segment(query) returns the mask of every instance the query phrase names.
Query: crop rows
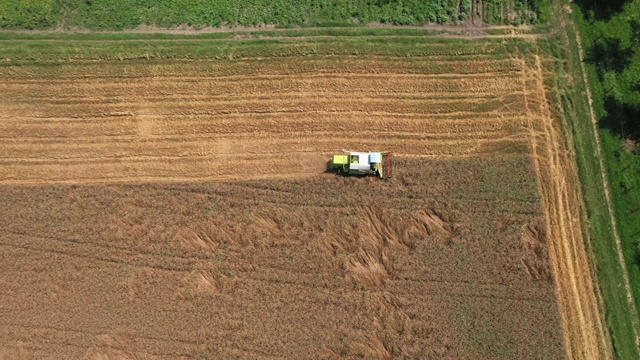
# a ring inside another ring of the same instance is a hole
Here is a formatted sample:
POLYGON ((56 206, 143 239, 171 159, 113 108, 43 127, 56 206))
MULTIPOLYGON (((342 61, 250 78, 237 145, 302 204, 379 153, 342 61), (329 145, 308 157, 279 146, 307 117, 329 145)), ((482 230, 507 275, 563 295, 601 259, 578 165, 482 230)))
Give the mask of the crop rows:
POLYGON ((562 358, 603 358, 608 353, 581 235, 579 197, 572 182, 574 169, 547 100, 538 56, 502 59, 484 54, 476 59, 367 57, 253 58, 235 61, 81 62, 77 65, 4 67, 0 68, 0 182, 3 255, 14 260, 1 262, 0 283, 10 299, 0 317, 0 348, 37 357, 170 358, 190 357, 479 358, 562 358), (342 149, 393 151, 396 172, 390 181, 323 175, 330 155, 342 149))
MULTIPOLYGON (((0 183, 135 181, 140 179, 173 180, 236 177, 260 177, 312 175, 322 171, 330 154, 343 148, 382 149, 409 156, 461 156, 490 152, 503 147, 505 141, 527 143, 523 135, 527 122, 518 75, 509 62, 498 60, 494 67, 475 61, 493 71, 469 76, 441 72, 415 73, 415 69, 445 69, 450 66, 413 62, 407 74, 394 69, 395 62, 378 62, 366 72, 344 73, 350 63, 340 62, 328 71, 303 72, 294 75, 276 74, 281 68, 256 76, 221 76, 186 68, 180 76, 156 76, 133 82, 122 78, 72 78, 28 81, 6 80, 0 83, 3 93, 0 146, 2 150, 0 183)), ((135 76, 136 67, 127 73, 135 76)))
POLYGON ((430 159, 397 158, 394 182, 336 177, 293 178, 284 180, 261 180, 68 186, 0 186, 0 190, 8 201, 0 204, 5 226, 0 244, 4 254, 17 260, 2 263, 3 282, 11 300, 0 317, 2 339, 10 339, 5 349, 18 342, 29 355, 80 357, 88 353, 97 356, 152 356, 167 358, 208 356, 243 357, 294 357, 314 356, 391 358, 396 356, 470 358, 493 356, 498 346, 504 358, 533 358, 541 352, 549 357, 561 357, 562 342, 552 277, 546 253, 540 198, 533 176, 533 162, 525 155, 501 158, 430 159), (56 320, 73 307, 77 316, 63 322, 56 320), (540 232, 524 238, 528 226, 540 232))

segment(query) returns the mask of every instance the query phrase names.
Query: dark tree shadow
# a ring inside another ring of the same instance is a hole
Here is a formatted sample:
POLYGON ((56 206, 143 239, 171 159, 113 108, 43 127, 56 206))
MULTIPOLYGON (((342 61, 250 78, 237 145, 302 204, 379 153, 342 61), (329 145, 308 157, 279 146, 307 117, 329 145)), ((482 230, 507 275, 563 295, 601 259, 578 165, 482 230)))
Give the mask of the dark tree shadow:
POLYGON ((632 139, 636 141, 640 140, 640 104, 630 104, 621 102, 613 96, 607 96, 605 99, 604 105, 607 115, 599 120, 599 125, 600 127, 608 130, 624 139, 632 139))
POLYGON ((600 81, 602 81, 605 73, 612 71, 617 73, 621 73, 631 64, 634 53, 633 49, 630 47, 623 47, 621 39, 609 37, 601 37, 594 42, 592 46, 588 49, 585 61, 596 66, 600 81))
POLYGON ((631 19, 630 21, 629 19, 629 24, 631 31, 631 48, 636 48, 640 41, 640 21, 639 21, 635 19, 631 19))
POLYGON ((626 4, 631 2, 634 0, 574 0, 575 3, 581 8, 587 19, 592 20, 608 20, 612 17, 621 12, 626 4))

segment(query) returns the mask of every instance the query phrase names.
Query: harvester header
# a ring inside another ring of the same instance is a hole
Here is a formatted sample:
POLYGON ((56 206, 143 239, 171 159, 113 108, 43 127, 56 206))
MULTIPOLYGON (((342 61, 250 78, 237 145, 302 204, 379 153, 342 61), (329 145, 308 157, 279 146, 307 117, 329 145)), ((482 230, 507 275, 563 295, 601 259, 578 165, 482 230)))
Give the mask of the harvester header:
POLYGON ((390 152, 383 151, 361 152, 343 150, 342 154, 333 155, 330 165, 330 169, 341 174, 356 175, 372 175, 381 178, 386 178, 390 177, 392 173, 391 156, 390 152))

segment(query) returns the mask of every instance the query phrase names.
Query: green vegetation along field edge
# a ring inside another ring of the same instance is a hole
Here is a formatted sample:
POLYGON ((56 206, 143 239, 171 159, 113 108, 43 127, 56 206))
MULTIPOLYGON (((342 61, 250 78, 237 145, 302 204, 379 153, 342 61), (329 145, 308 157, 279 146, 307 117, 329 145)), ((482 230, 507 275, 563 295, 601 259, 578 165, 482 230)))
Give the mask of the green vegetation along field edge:
MULTIPOLYGON (((159 41, 143 37, 138 41, 128 41, 132 39, 118 39, 121 34, 113 34, 114 38, 90 39, 83 41, 60 41, 57 34, 50 34, 53 38, 48 38, 43 33, 43 37, 36 40, 21 40, 3 41, 0 56, 0 70, 31 63, 68 64, 73 61, 116 60, 129 60, 138 59, 149 60, 172 59, 192 60, 203 59, 225 60, 262 57, 313 56, 341 55, 346 56, 372 55, 405 57, 420 56, 450 56, 459 59, 469 56, 489 54, 493 57, 509 57, 512 50, 516 47, 532 47, 531 43, 521 39, 490 38, 477 42, 454 38, 407 36, 381 37, 373 36, 315 37, 291 38, 257 38, 236 40, 232 39, 184 38, 174 41, 170 39, 159 41)), ((79 33, 78 38, 85 37, 79 33)))
POLYGON ((640 295, 640 275, 638 268, 637 243, 633 241, 633 233, 640 230, 640 218, 628 209, 639 204, 632 196, 631 191, 640 192, 637 176, 632 174, 638 163, 638 156, 623 150, 621 139, 607 129, 602 128, 597 131, 601 139, 602 155, 598 149, 587 95, 587 86, 591 88, 596 118, 601 121, 605 118, 603 85, 598 79, 594 65, 581 63, 578 29, 582 35, 583 46, 588 53, 594 34, 582 17, 579 8, 566 6, 565 1, 555 1, 554 13, 560 15, 551 20, 551 36, 542 44, 556 59, 549 70, 556 74, 555 80, 551 87, 555 89, 557 111, 563 118, 569 140, 574 146, 586 208, 588 229, 585 229, 595 262, 599 285, 602 291, 604 311, 617 359, 640 359, 637 339, 640 321, 636 303, 627 297, 630 291, 636 302, 640 295), (602 170, 607 173, 625 261, 620 261, 617 241, 603 182, 602 170), (600 156, 604 157, 604 170, 601 166, 600 156), (629 184, 626 189, 619 186, 623 182, 629 184), (575 21, 577 28, 573 24, 570 19, 575 21), (625 273, 629 274, 627 283, 625 273), (587 74, 582 73, 586 68, 587 74))
MULTIPOLYGON (((36 32, 0 31, 0 41, 31 40, 62 40, 83 41, 104 40, 113 41, 134 40, 177 40, 182 39, 191 40, 214 39, 225 39, 276 38, 309 37, 329 36, 333 37, 372 36, 378 37, 393 36, 431 36, 447 34, 455 34, 453 27, 450 31, 422 28, 400 27, 346 27, 323 27, 319 28, 271 29, 234 30, 196 33, 142 32, 36 32)), ((487 29, 488 34, 508 34, 516 30, 520 33, 527 33, 532 30, 527 27, 509 28, 487 29)))
POLYGON ((247 0, 200 0, 196 1, 172 0, 0 0, 0 28, 18 29, 83 28, 94 30, 117 30, 137 28, 141 25, 147 25, 168 28, 185 25, 197 28, 228 26, 255 26, 267 24, 281 26, 351 26, 364 23, 377 22, 399 25, 416 25, 430 23, 446 23, 464 21, 473 15, 493 24, 514 24, 544 22, 549 16, 548 0, 247 0))
MULTIPOLYGON (((618 8, 613 10, 602 7, 594 15, 585 5, 575 7, 574 18, 580 30, 583 47, 586 53, 585 65, 593 98, 593 107, 598 121, 600 138, 602 143, 602 155, 605 161, 622 248, 628 272, 636 308, 635 318, 637 323, 638 315, 637 310, 640 306, 640 112, 640 0, 617 1, 618 8)), ((597 0, 594 4, 603 3, 597 0)), ((612 3, 604 3, 611 7, 612 3)))

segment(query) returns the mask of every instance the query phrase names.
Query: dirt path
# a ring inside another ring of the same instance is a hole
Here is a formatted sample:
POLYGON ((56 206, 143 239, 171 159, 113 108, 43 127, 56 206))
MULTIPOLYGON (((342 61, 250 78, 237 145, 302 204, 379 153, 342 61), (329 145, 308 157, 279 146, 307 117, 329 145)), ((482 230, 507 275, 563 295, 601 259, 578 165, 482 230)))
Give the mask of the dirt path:
MULTIPOLYGON (((603 159, 601 142, 598 130, 598 122, 593 109, 593 98, 588 83, 584 61, 584 52, 582 46, 582 42, 579 31, 575 31, 576 37, 576 42, 579 50, 581 70, 588 100, 590 115, 594 134, 596 142, 597 156, 599 162, 601 178, 604 186, 604 190, 608 211, 610 215, 613 233, 616 243, 616 249, 622 270, 624 284, 626 292, 627 301, 634 313, 638 312, 635 301, 634 300, 623 252, 616 218, 612 203, 609 185, 608 176, 605 169, 605 165, 603 159)), ((635 320, 633 328, 637 346, 640 352, 640 339, 638 329, 639 325, 635 320)))
POLYGON ((546 214, 550 252, 555 274, 559 307, 562 315, 566 350, 569 359, 612 359, 613 355, 603 318, 599 311, 598 300, 595 292, 580 221, 581 199, 578 189, 577 171, 574 160, 570 156, 561 131, 554 119, 548 106, 543 83, 543 72, 539 57, 535 56, 535 65, 526 70, 529 74, 525 79, 525 86, 534 91, 527 94, 527 108, 534 114, 538 111, 543 117, 532 122, 533 148, 536 153, 536 163, 546 214))
POLYGON ((480 0, 472 0, 472 7, 470 17, 470 24, 474 26, 482 26, 486 25, 483 21, 483 14, 482 1, 480 0))

